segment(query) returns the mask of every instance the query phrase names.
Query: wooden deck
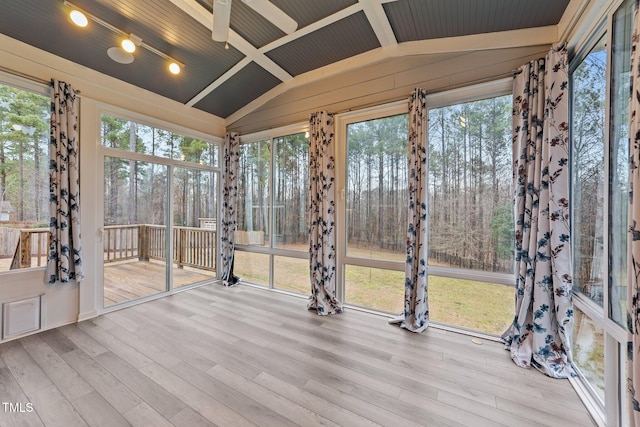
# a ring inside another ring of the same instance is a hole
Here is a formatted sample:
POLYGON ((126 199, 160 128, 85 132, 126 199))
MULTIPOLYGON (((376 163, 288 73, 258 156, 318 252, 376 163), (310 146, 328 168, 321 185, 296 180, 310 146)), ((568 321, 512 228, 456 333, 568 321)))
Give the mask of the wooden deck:
POLYGON ((517 368, 500 343, 484 340, 475 345, 471 337, 432 328, 419 335, 388 325, 386 317, 350 310, 340 315, 320 316, 306 310, 306 300, 244 285, 228 288, 217 284, 204 286, 0 345, 0 401, 33 405, 33 412, 8 412, 0 415, 0 425, 91 426, 292 426, 488 426, 595 426, 568 381, 549 378, 533 369, 517 368))
MULTIPOLYGON (((104 264, 104 303, 105 307, 121 302, 155 294, 166 290, 166 271, 164 263, 149 261, 134 261, 104 264)), ((173 283, 175 288, 210 280, 216 276, 215 271, 199 270, 186 267, 173 269, 173 283)))

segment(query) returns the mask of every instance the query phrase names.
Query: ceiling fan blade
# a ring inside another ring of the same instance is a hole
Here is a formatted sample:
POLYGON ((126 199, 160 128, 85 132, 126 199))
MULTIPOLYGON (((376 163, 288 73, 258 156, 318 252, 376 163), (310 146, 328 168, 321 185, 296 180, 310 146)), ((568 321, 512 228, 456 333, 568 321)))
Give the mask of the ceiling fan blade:
POLYGON ((231 0, 214 0, 213 7, 213 17, 212 38, 214 41, 223 42, 227 41, 228 37, 230 19, 231 9, 231 0))
POLYGON ((291 34, 296 30, 298 26, 297 22, 268 0, 241 0, 246 4, 287 34, 291 34))

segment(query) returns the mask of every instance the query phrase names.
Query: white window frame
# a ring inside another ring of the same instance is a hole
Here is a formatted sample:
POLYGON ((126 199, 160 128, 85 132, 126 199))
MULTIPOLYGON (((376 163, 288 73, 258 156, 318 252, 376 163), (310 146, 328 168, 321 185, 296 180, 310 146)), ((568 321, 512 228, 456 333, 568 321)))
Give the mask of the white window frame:
MULTIPOLYGON (((274 213, 275 199, 275 192, 273 191, 274 179, 275 147, 275 139, 285 137, 290 135, 309 132, 309 123, 298 123, 291 125, 267 130, 250 134, 240 136, 240 144, 248 144, 263 141, 269 141, 270 146, 269 195, 269 232, 271 235, 269 236, 270 246, 235 245, 235 250, 243 252, 262 254, 268 256, 268 262, 269 276, 267 288, 285 293, 299 295, 294 292, 291 292, 281 288, 276 288, 274 281, 275 273, 275 269, 274 265, 276 256, 303 259, 308 259, 309 252, 275 247, 275 240, 272 236, 275 229, 275 217, 274 213)), ((264 285, 255 285, 264 288, 264 285)))
MULTIPOLYGON (((404 262, 362 258, 347 256, 345 205, 344 193, 346 186, 346 129, 349 124, 388 117, 395 115, 408 113, 408 102, 404 100, 391 103, 336 115, 336 147, 337 151, 336 172, 336 204, 337 208, 336 231, 338 238, 337 253, 338 277, 336 295, 340 301, 345 301, 345 269, 346 265, 397 271, 404 271, 405 266, 404 262)), ((438 108, 512 94, 512 79, 508 77, 487 82, 430 94, 426 96, 427 111, 438 108)), ((478 281, 502 285, 514 286, 515 274, 487 272, 476 270, 434 266, 428 266, 428 275, 478 281)))
MULTIPOLYGON (((609 239, 605 238, 603 244, 602 270, 603 274, 603 303, 602 307, 580 293, 573 292, 573 302, 576 308, 580 310, 598 326, 603 329, 605 335, 604 354, 605 401, 603 402, 578 368, 578 378, 569 378, 572 384, 596 421, 600 425, 612 425, 625 426, 627 418, 626 397, 626 375, 625 368, 627 335, 624 328, 609 318, 608 314, 609 300, 609 267, 608 263, 609 239)), ((570 74, 575 70, 601 38, 605 36, 607 50, 604 149, 605 156, 604 163, 604 220, 603 228, 608 234, 609 226, 609 211, 610 137, 612 66, 613 57, 612 53, 613 15, 626 0, 609 1, 608 6, 599 11, 592 11, 597 16, 590 16, 569 41, 569 49, 573 54, 570 60, 570 74)))
MULTIPOLYGON (((0 70, 0 84, 36 94, 49 98, 51 97, 51 87, 48 85, 4 72, 0 70)), ((0 271, 0 277, 12 276, 19 277, 34 271, 44 271, 46 268, 46 263, 45 265, 28 268, 4 271, 0 271)), ((42 207, 48 210, 48 204, 42 207)), ((45 156, 49 157, 49 151, 47 151, 45 156)))
MULTIPOLYGON (((102 195, 104 191, 104 158, 109 157, 116 157, 122 159, 153 163, 167 167, 168 180, 167 201, 165 216, 167 223, 173 226, 173 187, 174 169, 178 167, 200 170, 216 174, 218 204, 216 208, 216 214, 219 219, 221 214, 222 182, 222 152, 224 140, 218 137, 154 118, 145 115, 106 104, 97 103, 96 120, 96 173, 98 177, 96 191, 102 195), (101 136, 102 117, 106 115, 189 137, 199 139, 217 145, 217 164, 212 166, 114 148, 102 146, 101 136)), ((122 302, 104 308, 104 263, 102 259, 102 254, 104 218, 104 197, 97 197, 96 202, 95 212, 103 222, 97 224, 100 248, 96 256, 96 274, 101 286, 97 286, 96 293, 96 307, 99 314, 107 313, 115 310, 153 300, 202 285, 198 284, 177 288, 173 288, 173 268, 168 268, 168 290, 163 291, 156 294, 122 302)), ((220 253, 220 237, 219 232, 216 236, 216 265, 221 266, 220 253)), ((166 250, 169 254, 173 253, 173 240, 169 238, 166 250)), ((218 268, 216 272, 217 277, 211 280, 220 280, 220 272, 218 268)))

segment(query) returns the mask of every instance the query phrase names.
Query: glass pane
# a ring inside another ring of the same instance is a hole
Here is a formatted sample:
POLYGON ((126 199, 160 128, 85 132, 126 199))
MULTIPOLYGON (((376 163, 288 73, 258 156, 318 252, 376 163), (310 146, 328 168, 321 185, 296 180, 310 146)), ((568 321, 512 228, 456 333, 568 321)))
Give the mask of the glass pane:
POLYGON ((0 271, 34 268, 46 265, 48 250, 49 202, 49 144, 50 98, 23 90, 0 84, 0 271))
POLYGON ((104 265, 104 306, 159 293, 167 290, 166 250, 167 246, 166 226, 167 188, 167 166, 106 156, 104 163, 104 231, 103 235, 104 265))
POLYGON ((606 48, 604 37, 585 58, 572 74, 573 91, 572 108, 572 165, 573 191, 572 195, 574 288, 602 306, 603 300, 603 284, 604 280, 602 268, 604 256, 603 250, 604 240, 604 161, 605 157, 604 146, 606 83, 606 48))
POLYGON ((276 256, 274 256, 274 287, 304 294, 310 294, 310 284, 309 259, 304 259, 276 256))
POLYGON ((177 160, 213 166, 218 165, 218 147, 214 143, 178 134, 162 129, 107 115, 102 115, 102 146, 177 160))
POLYGON ((512 148, 511 126, 512 95, 494 98, 429 110, 429 183, 430 199, 429 210, 430 224, 429 233, 430 255, 429 264, 433 265, 486 271, 511 273, 513 269, 513 229, 511 154, 512 148))
POLYGON ((500 335, 506 330, 513 320, 514 316, 514 293, 513 286, 508 286, 461 279, 433 276, 429 276, 429 305, 430 317, 432 321, 491 334, 500 335))
POLYGON ((349 124, 347 128, 347 186, 346 191, 347 255, 352 257, 404 261, 406 250, 407 216, 407 177, 408 159, 407 152, 408 130, 408 114, 394 116, 349 124))
POLYGON ((300 133, 274 139, 275 149, 274 178, 274 190, 275 204, 274 209, 275 229, 274 242, 276 247, 305 251, 309 251, 309 239, 307 219, 309 183, 308 179, 309 163, 309 142, 304 133, 300 133))
POLYGON ((351 304, 396 314, 402 313, 404 309, 404 272, 373 268, 364 267, 349 265, 345 265, 345 302, 351 304))
POLYGON ((248 252, 236 250, 234 254, 234 274, 239 277, 244 281, 265 286, 269 286, 269 255, 248 252))
POLYGON ((605 388, 604 371, 604 333, 603 329, 581 311, 575 307, 574 312, 575 316, 574 325, 573 361, 579 369, 599 397, 604 403, 604 392, 605 388))
POLYGON ((174 171, 173 231, 174 245, 173 270, 173 288, 210 280, 216 276, 217 189, 216 182, 217 173, 200 170, 177 167, 174 171))
POLYGON ((633 11, 633 1, 628 1, 614 14, 613 23, 613 50, 611 83, 612 87, 610 127, 610 170, 609 183, 610 187, 609 216, 609 248, 610 252, 609 263, 610 267, 609 294, 609 317, 622 326, 626 326, 627 260, 627 224, 629 180, 629 156, 628 115, 630 84, 629 72, 630 68, 630 57, 633 11))
POLYGON ((270 195, 269 191, 270 185, 270 168, 271 154, 270 142, 266 140, 240 145, 239 156, 238 203, 238 212, 237 217, 238 225, 235 237, 235 243, 241 245, 248 245, 269 246, 269 225, 270 195))

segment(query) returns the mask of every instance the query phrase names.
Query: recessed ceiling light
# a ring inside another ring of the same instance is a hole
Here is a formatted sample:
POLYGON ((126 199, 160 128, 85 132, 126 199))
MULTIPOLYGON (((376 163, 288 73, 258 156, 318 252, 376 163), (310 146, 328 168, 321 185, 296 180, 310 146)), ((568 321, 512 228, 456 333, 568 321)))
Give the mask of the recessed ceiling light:
POLYGON ((70 13, 70 18, 74 24, 80 27, 86 27, 88 24, 88 20, 86 16, 80 11, 76 10, 72 10, 70 13))
POLYGON ((171 73, 176 75, 180 73, 181 69, 181 67, 175 62, 173 62, 169 64, 169 70, 171 73))

